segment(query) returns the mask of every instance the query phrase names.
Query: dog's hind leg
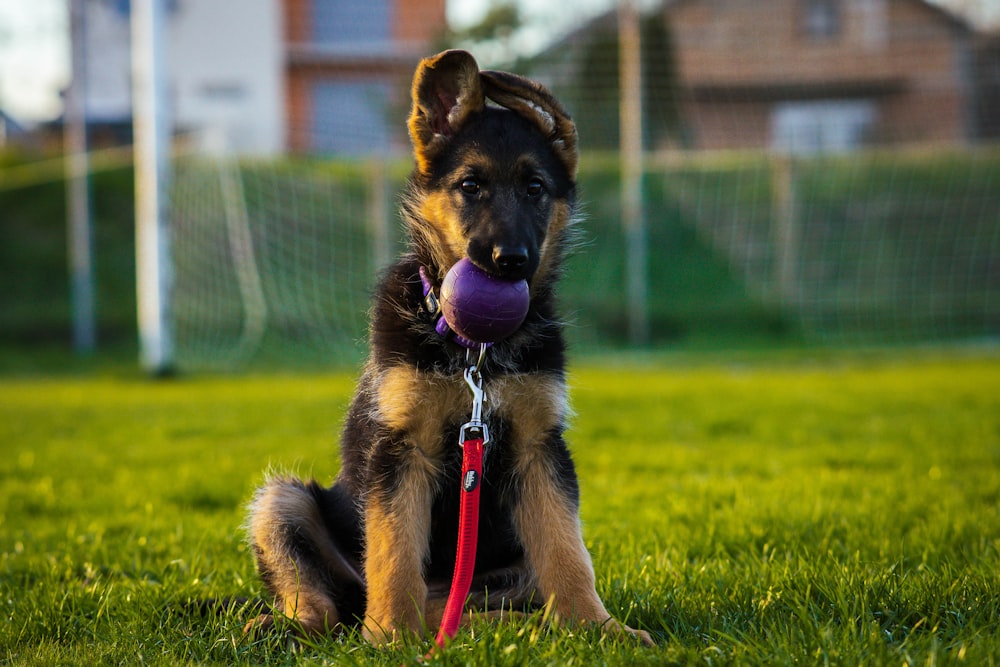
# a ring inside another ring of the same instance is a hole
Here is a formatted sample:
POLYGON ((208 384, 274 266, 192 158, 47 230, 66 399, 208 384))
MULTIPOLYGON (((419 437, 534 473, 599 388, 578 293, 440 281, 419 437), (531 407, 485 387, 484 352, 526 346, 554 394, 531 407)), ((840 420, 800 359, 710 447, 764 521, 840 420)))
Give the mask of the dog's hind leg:
MULTIPOLYGON (((364 610, 365 600, 364 581, 350 548, 355 542, 356 511, 349 497, 336 487, 324 489, 314 482, 308 484, 294 478, 274 477, 258 490, 249 510, 248 530, 262 580, 275 599, 276 607, 308 633, 324 633, 339 625, 355 623, 364 610)), ((270 627, 272 619, 264 615, 248 625, 247 629, 270 627)))

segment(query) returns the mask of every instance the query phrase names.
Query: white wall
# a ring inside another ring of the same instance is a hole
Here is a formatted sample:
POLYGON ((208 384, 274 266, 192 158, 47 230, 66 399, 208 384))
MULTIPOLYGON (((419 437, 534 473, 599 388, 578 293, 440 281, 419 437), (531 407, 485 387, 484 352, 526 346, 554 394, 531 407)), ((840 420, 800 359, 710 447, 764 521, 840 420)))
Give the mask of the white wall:
POLYGON ((119 3, 102 0, 89 0, 85 3, 86 101, 87 118, 92 122, 124 122, 131 118, 131 81, 129 16, 119 3))
MULTIPOLYGON (((198 148, 240 154, 263 155, 283 152, 285 135, 283 52, 280 0, 169 0, 166 54, 174 126, 177 131, 190 133, 198 148)), ((93 121, 119 121, 131 118, 130 19, 121 0, 87 0, 88 114, 93 121)))
POLYGON ((197 131, 202 147, 244 154, 271 154, 283 151, 285 138, 282 28, 279 0, 177 0, 177 9, 172 15, 167 45, 175 115, 174 122, 177 129, 197 131))

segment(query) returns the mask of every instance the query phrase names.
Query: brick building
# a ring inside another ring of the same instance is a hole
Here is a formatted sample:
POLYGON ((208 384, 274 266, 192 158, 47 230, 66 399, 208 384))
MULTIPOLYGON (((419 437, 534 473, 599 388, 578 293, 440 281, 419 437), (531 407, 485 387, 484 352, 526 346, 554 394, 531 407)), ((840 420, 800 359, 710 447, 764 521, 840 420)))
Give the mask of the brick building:
POLYGON ((678 0, 664 7, 674 38, 684 118, 693 144, 699 148, 722 149, 768 146, 791 151, 836 150, 875 144, 961 142, 974 138, 976 90, 974 84, 973 32, 962 20, 922 0, 678 0))
POLYGON ((283 0, 286 52, 286 88, 287 146, 291 151, 349 155, 382 153, 403 149, 406 139, 404 122, 409 81, 418 60, 427 54, 432 44, 445 30, 445 0, 283 0))

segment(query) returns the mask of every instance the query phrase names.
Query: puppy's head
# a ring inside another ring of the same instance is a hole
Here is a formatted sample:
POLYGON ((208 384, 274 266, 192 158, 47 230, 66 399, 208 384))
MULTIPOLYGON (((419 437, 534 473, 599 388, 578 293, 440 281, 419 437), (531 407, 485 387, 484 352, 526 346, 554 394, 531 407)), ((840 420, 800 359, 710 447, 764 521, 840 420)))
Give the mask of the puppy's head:
POLYGON ((471 55, 463 51, 447 51, 420 62, 412 86, 412 109, 408 124, 417 164, 409 203, 416 242, 433 260, 441 274, 466 255, 480 268, 498 277, 536 282, 558 265, 565 242, 564 234, 572 218, 577 160, 575 125, 554 97, 539 84, 514 74, 481 70, 471 55))

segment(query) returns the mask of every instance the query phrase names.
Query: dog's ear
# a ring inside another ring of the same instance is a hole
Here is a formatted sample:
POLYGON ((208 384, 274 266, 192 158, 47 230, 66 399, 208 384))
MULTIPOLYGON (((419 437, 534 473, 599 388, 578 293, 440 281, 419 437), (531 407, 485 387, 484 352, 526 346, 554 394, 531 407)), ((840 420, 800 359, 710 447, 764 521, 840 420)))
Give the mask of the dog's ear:
POLYGON ((485 98, 480 78, 478 65, 470 53, 459 50, 450 50, 422 60, 418 66, 412 84, 412 107, 408 125, 418 167, 421 173, 428 173, 430 161, 459 129, 471 113, 481 111, 485 105, 485 98))
POLYGON ((512 110, 531 120, 549 140, 557 155, 566 167, 570 177, 575 179, 578 162, 577 145, 577 132, 574 123, 562 106, 542 85, 520 76, 506 72, 492 71, 481 71, 480 76, 484 82, 485 95, 502 106, 512 110))

